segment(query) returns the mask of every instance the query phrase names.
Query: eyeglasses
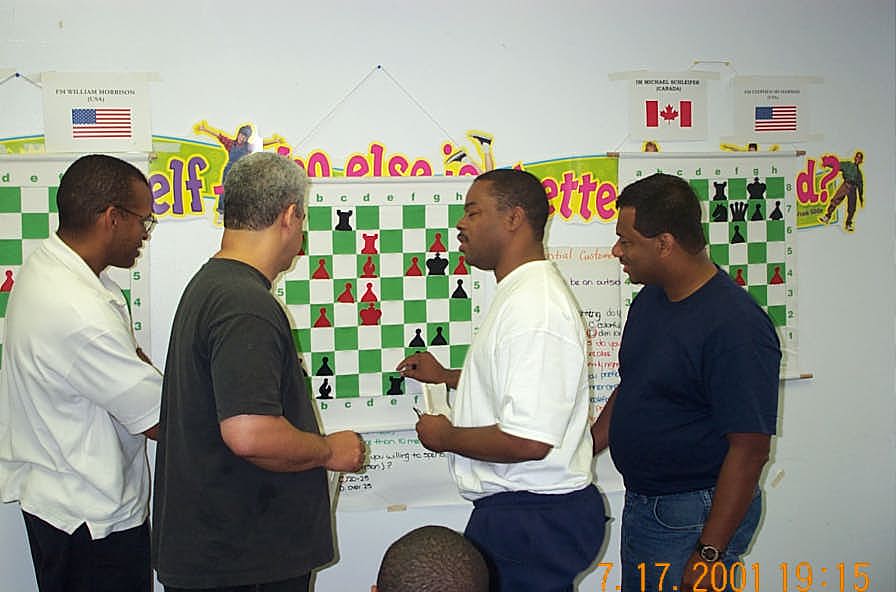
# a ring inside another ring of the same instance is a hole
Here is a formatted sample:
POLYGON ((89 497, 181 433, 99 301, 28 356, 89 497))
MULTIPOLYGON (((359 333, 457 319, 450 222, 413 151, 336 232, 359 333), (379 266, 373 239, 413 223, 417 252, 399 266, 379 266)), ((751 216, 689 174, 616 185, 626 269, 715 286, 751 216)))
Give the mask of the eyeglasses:
POLYGON ((138 218, 140 223, 142 224, 146 233, 150 233, 156 225, 158 221, 154 214, 152 213, 145 217, 143 217, 139 214, 121 205, 116 205, 115 207, 138 218))

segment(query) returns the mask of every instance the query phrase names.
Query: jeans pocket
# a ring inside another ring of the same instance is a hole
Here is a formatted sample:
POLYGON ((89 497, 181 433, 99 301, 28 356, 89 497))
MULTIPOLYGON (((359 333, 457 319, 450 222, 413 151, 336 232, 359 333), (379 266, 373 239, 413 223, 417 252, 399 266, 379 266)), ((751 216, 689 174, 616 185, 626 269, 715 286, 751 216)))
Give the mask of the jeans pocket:
POLYGON ((703 492, 690 492, 690 493, 659 496, 654 501, 653 512, 655 520, 663 527, 675 530, 701 530, 708 514, 708 507, 703 492))

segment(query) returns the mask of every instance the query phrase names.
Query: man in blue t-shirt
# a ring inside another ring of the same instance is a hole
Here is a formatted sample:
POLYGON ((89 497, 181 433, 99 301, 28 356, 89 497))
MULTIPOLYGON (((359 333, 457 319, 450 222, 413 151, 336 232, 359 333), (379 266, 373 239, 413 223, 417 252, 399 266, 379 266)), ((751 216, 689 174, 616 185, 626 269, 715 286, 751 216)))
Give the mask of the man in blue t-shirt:
POLYGON ((724 581, 711 582, 712 564, 719 561, 730 567, 747 550, 761 515, 761 497, 756 483, 769 456, 770 440, 776 429, 780 357, 779 341, 770 319, 751 297, 709 259, 701 223, 701 206, 689 183, 672 175, 656 174, 627 186, 618 199, 617 241, 612 250, 633 283, 644 285, 628 312, 619 356, 621 381, 592 428, 596 453, 609 445, 613 460, 625 480, 626 496, 621 535, 622 591, 673 589, 690 592, 703 574, 700 588, 724 589, 724 581))

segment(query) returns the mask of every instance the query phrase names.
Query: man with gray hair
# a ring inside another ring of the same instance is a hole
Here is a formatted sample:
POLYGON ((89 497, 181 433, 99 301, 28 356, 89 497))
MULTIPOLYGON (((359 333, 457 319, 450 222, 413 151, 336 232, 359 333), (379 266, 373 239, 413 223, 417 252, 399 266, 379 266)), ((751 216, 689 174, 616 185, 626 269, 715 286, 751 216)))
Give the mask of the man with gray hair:
POLYGON ((276 276, 291 266, 302 245, 308 179, 297 164, 273 153, 249 154, 233 166, 224 185, 227 200, 221 249, 194 275, 183 294, 173 322, 163 387, 154 497, 153 560, 167 592, 186 589, 276 591, 309 590, 310 571, 334 558, 326 470, 357 471, 363 466, 364 444, 358 433, 347 431, 321 436, 286 315, 269 290, 276 276))

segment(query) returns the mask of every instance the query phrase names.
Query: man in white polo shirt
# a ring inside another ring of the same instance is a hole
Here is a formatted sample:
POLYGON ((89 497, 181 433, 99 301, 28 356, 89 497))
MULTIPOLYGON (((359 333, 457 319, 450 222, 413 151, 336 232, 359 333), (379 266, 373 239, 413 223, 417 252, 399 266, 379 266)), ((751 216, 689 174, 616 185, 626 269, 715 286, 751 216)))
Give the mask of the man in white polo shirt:
POLYGON ((443 415, 422 415, 416 426, 421 444, 432 451, 449 452, 450 465, 461 495, 475 504, 464 534, 480 548, 492 568, 492 589, 500 592, 535 591, 572 591, 575 578, 593 562, 604 540, 605 515, 602 498, 593 483, 584 328, 578 307, 561 275, 545 257, 543 239, 548 212, 547 195, 538 179, 525 171, 498 169, 480 175, 467 192, 462 219, 457 224, 461 251, 473 266, 494 272, 497 283, 495 296, 466 357, 462 371, 444 369, 429 352, 413 354, 397 366, 404 375, 426 382, 443 383, 458 389, 450 418, 443 415))
POLYGON ((109 266, 131 268, 155 223, 150 190, 145 176, 133 165, 111 156, 91 155, 76 160, 63 175, 57 193, 59 228, 24 263, 8 301, 0 378, 0 501, 20 502, 40 591, 151 591, 152 585, 149 551, 148 505, 150 480, 145 447, 146 437, 155 438, 160 404, 161 376, 135 343, 128 307, 120 288, 103 271, 109 266))

